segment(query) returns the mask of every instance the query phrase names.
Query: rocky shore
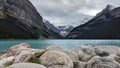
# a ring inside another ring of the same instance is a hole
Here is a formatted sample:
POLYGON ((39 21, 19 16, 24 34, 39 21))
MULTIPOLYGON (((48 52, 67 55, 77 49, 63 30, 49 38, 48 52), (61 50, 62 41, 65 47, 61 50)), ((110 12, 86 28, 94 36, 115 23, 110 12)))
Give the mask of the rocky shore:
POLYGON ((104 45, 98 46, 90 46, 82 45, 76 46, 71 50, 68 51, 61 48, 61 47, 53 45, 51 46, 49 46, 45 49, 36 49, 30 48, 30 45, 26 43, 22 43, 20 44, 14 45, 8 49, 9 50, 5 53, 1 53, 0 56, 0 68, 120 68, 120 48, 116 46, 102 46, 104 45))

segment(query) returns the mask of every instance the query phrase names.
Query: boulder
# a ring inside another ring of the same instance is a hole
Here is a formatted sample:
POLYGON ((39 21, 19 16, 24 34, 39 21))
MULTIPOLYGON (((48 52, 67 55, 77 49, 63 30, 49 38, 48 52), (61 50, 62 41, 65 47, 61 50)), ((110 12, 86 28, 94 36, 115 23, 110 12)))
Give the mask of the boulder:
POLYGON ((89 60, 96 55, 94 51, 94 48, 91 46, 79 45, 81 46, 76 46, 75 49, 74 47, 72 51, 77 53, 79 57, 80 60, 83 61, 88 61, 89 60))
POLYGON ((102 57, 96 56, 90 60, 86 66, 86 68, 120 68, 120 64, 117 62, 112 58, 106 57, 102 57))
POLYGON ((35 49, 27 49, 29 48, 25 49, 18 50, 16 54, 14 59, 14 63, 28 62, 37 63, 39 62, 37 62, 39 57, 43 54, 45 50, 35 49))
POLYGON ((66 51, 61 51, 63 52, 69 56, 73 62, 75 61, 79 61, 79 58, 77 53, 76 52, 66 51))
POLYGON ((30 45, 25 43, 20 43, 22 44, 13 45, 15 46, 10 47, 7 53, 7 56, 14 56, 15 54, 19 49, 30 48, 30 45))
POLYGON ((120 55, 120 48, 116 46, 95 46, 94 49, 97 55, 98 54, 107 53, 116 55, 120 55))
POLYGON ((6 68, 4 66, 0 65, 0 68, 6 68))
POLYGON ((60 47, 55 45, 50 45, 52 46, 48 46, 46 49, 47 51, 51 50, 55 50, 63 52, 68 55, 71 59, 73 61, 79 61, 79 58, 77 53, 76 52, 66 51, 60 47))
POLYGON ((46 67, 40 64, 30 63, 16 63, 18 64, 14 64, 8 67, 9 68, 46 68, 46 67))
POLYGON ((49 46, 45 49, 49 50, 53 50, 64 51, 61 47, 54 45, 50 45, 52 46, 49 46))
POLYGON ((44 65, 48 68, 73 68, 73 63, 69 56, 64 53, 60 51, 55 50, 51 50, 46 52, 39 58, 39 62, 43 65, 44 65))

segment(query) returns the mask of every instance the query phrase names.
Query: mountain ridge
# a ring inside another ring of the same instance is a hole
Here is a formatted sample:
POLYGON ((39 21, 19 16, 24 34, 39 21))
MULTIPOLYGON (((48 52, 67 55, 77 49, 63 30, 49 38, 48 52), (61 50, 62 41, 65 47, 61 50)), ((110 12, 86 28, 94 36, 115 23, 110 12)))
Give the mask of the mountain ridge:
POLYGON ((120 39, 120 35, 119 37, 120 31, 118 26, 120 26, 119 20, 120 18, 120 14, 119 10, 120 12, 120 7, 115 8, 109 11, 106 8, 110 8, 107 6, 105 9, 96 15, 96 16, 86 23, 77 27, 72 30, 66 38, 81 39, 120 39))
POLYGON ((3 26, 1 27, 0 28, 0 38, 3 39, 37 39, 52 38, 52 36, 49 31, 45 28, 45 25, 44 25, 42 16, 38 13, 36 9, 29 0, 1 0, 0 3, 0 26, 3 26))

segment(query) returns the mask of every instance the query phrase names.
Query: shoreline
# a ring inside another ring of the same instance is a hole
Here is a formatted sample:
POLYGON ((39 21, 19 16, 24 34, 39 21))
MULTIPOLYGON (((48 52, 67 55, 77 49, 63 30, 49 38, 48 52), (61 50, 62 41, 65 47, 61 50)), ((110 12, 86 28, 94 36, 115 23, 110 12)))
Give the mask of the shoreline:
MULTIPOLYGON (((96 67, 98 68, 102 66, 104 68, 115 68, 115 67, 119 68, 120 66, 120 47, 116 46, 94 46, 94 47, 89 45, 89 46, 82 45, 78 46, 75 46, 73 49, 69 50, 65 50, 62 48, 58 46, 53 45, 48 47, 44 49, 36 49, 30 48, 30 45, 26 43, 20 43, 22 44, 18 44, 14 45, 7 50, 3 55, 0 55, 0 66, 3 66, 5 68, 16 68, 16 66, 20 66, 19 68, 25 68, 21 66, 27 66, 26 67, 30 65, 37 66, 43 66, 39 68, 92 68, 96 67), (95 63, 97 64, 94 64, 95 63), (114 65, 111 65, 112 64, 114 65)), ((35 67, 31 67, 29 68, 33 68, 35 67)))

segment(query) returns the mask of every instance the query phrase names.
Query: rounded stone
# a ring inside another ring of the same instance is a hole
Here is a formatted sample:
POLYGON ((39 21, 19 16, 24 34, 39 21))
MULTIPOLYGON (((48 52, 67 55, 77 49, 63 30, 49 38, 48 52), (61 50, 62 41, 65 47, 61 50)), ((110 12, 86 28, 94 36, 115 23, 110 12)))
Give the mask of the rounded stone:
POLYGON ((18 64, 14 64, 8 67, 9 68, 46 68, 46 67, 40 64, 30 63, 16 63, 18 64))
POLYGON ((30 45, 26 43, 20 43, 22 44, 18 44, 11 47, 9 49, 7 52, 7 56, 14 56, 19 49, 30 48, 30 45))
POLYGON ((0 65, 0 68, 6 68, 4 66, 0 65))
POLYGON ((64 53, 60 51, 55 50, 51 50, 46 52, 39 58, 39 62, 43 65, 44 65, 48 68, 73 68, 73 63, 69 56, 64 53))
POLYGON ((49 46, 45 49, 48 50, 55 50, 62 51, 64 50, 60 47, 56 45, 52 45, 50 46, 49 46))
POLYGON ((36 61, 38 61, 37 57, 38 58, 43 54, 45 50, 35 49, 24 49, 17 51, 17 53, 16 54, 13 62, 15 63, 28 62, 39 63, 36 61))
POLYGON ((87 65, 87 68, 120 68, 120 64, 113 59, 114 58, 106 57, 102 57, 96 56, 90 60, 87 65))
POLYGON ((91 46, 79 45, 81 46, 76 46, 75 49, 74 47, 72 51, 77 53, 79 57, 80 60, 83 61, 88 61, 93 57, 96 55, 94 51, 94 48, 91 46))

